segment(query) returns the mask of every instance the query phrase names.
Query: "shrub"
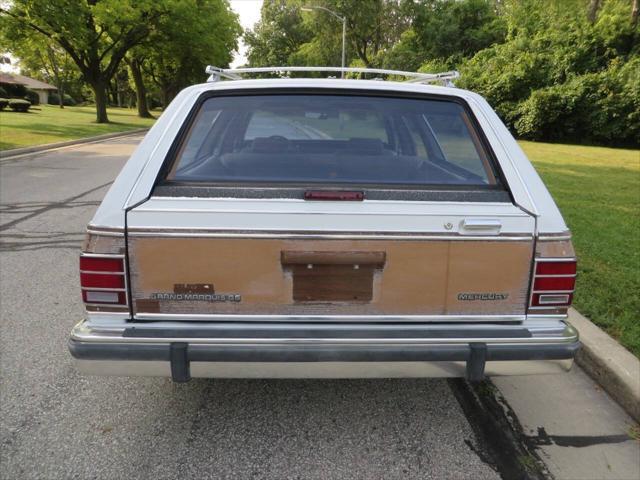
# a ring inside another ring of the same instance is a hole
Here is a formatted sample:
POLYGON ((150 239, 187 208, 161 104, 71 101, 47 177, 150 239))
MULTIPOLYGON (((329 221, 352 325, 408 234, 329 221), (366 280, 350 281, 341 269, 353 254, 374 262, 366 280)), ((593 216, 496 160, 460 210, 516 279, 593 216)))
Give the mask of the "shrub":
POLYGON ((40 101, 40 99, 38 93, 33 90, 27 89, 24 98, 29 101, 32 105, 39 105, 40 101))
POLYGON ((8 105, 9 104, 9 100, 5 98, 0 98, 0 111, 5 109, 8 105))
POLYGON ((6 97, 13 98, 23 98, 27 93, 27 89, 24 85, 18 84, 3 84, 3 88, 6 93, 6 97))
POLYGON ((72 97, 68 94, 64 94, 63 99, 63 104, 66 106, 75 106, 77 102, 75 101, 73 97, 72 97))
POLYGON ((10 108, 15 111, 18 112, 28 112, 29 108, 30 108, 31 104, 30 102, 26 100, 16 99, 11 99, 8 103, 10 108))
MULTIPOLYGON (((75 106, 77 103, 73 97, 72 97, 68 94, 64 94, 63 103, 63 105, 68 106, 75 106)), ((48 103, 51 105, 59 105, 59 97, 58 93, 52 93, 54 92, 50 93, 48 99, 48 103)))
POLYGON ((640 59, 635 59, 626 63, 614 62, 604 71, 576 76, 565 83, 534 91, 531 96, 517 107, 518 114, 514 126, 519 136, 535 140, 568 141, 636 146, 640 144, 640 77, 636 74, 640 67, 640 59))

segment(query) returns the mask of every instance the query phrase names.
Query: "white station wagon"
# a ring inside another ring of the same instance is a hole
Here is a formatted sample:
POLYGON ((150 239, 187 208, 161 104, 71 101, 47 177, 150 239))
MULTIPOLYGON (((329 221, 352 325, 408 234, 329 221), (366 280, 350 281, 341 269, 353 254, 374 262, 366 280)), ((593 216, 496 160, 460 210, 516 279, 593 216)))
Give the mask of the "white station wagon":
POLYGON ((193 377, 331 378, 366 377, 465 377, 474 381, 493 375, 560 372, 569 369, 580 345, 577 332, 566 321, 575 283, 576 260, 567 226, 544 184, 506 127, 483 98, 469 91, 428 83, 449 83, 456 73, 434 75, 365 69, 291 67, 225 70, 209 67, 210 82, 182 90, 150 130, 113 184, 90 224, 80 258, 80 281, 87 317, 72 329, 69 349, 84 373, 108 375, 161 375, 182 383, 193 377), (241 79, 243 74, 316 70, 402 76, 410 81, 309 78, 241 79))

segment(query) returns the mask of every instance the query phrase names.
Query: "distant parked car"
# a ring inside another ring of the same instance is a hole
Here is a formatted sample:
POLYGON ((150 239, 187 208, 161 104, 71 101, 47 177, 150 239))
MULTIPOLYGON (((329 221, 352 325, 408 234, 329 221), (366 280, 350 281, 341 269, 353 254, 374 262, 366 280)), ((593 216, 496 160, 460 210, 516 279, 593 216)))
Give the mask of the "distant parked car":
MULTIPOLYGON (((483 98, 473 92, 423 83, 450 81, 454 76, 391 72, 409 77, 410 82, 330 79, 236 79, 255 70, 211 70, 212 81, 183 90, 150 130, 116 180, 89 225, 80 258, 80 283, 87 314, 71 333, 70 351, 86 374, 165 375, 182 382, 194 377, 422 377, 465 376, 473 381, 491 375, 558 372, 568 369, 579 346, 578 333, 565 321, 575 285, 576 261, 570 234, 550 194, 511 134, 483 98)), ((365 70, 380 76, 389 71, 365 70)))

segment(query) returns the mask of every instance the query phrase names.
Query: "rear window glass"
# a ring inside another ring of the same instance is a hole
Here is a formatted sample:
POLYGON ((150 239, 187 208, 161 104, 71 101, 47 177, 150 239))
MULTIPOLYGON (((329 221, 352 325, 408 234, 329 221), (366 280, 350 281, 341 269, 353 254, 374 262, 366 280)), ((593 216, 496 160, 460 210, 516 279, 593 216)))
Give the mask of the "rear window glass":
POLYGON ((310 95, 282 95, 212 97, 203 102, 177 154, 167 180, 181 182, 243 184, 334 184, 427 186, 432 185, 494 185, 496 181, 489 159, 464 109, 458 103, 447 101, 365 96, 310 95))

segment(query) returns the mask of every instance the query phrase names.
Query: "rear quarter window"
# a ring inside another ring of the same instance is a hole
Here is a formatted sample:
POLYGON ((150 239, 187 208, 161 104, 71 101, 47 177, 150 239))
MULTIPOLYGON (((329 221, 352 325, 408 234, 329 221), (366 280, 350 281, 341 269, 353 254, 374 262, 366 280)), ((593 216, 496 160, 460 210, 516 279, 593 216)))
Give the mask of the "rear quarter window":
POLYGON ((469 115, 463 106, 455 101, 408 98, 314 94, 272 94, 274 95, 215 96, 203 100, 173 158, 165 180, 179 183, 239 185, 352 185, 393 187, 466 186, 475 187, 494 186, 498 183, 490 158, 469 115))

